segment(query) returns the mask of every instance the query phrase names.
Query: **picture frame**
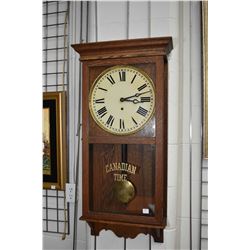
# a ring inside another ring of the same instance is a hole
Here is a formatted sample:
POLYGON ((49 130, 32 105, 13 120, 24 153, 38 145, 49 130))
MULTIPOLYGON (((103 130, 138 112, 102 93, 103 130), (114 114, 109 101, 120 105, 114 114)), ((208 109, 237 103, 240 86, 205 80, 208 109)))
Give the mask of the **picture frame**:
POLYGON ((65 185, 67 177, 66 174, 66 122, 65 96, 65 92, 44 92, 43 95, 43 188, 48 189, 65 190, 65 185))
POLYGON ((203 89, 203 157, 204 159, 208 159, 208 1, 202 1, 201 3, 201 7, 202 27, 202 63, 203 89))

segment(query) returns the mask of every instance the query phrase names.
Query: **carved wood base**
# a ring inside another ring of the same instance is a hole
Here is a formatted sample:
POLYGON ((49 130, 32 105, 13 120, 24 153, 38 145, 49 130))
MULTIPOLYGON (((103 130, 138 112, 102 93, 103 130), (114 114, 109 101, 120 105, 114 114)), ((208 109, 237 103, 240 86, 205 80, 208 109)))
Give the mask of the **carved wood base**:
POLYGON ((98 236, 101 230, 105 229, 106 230, 110 230, 119 237, 130 238, 135 238, 138 234, 142 233, 146 235, 146 234, 150 234, 154 239, 155 242, 163 243, 163 228, 152 228, 141 226, 139 227, 131 225, 119 224, 111 223, 113 224, 102 222, 97 222, 87 221, 87 222, 91 229, 91 235, 98 236))

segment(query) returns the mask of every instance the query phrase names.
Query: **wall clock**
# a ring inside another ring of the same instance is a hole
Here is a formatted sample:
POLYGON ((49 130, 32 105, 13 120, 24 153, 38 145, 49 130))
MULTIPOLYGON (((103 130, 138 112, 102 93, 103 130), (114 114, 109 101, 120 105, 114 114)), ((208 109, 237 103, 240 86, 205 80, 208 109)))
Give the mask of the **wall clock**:
POLYGON ((112 41, 71 45, 79 53, 83 71, 82 133, 83 137, 83 195, 82 199, 83 209, 81 219, 86 220, 90 227, 92 235, 98 235, 102 229, 111 230, 119 237, 134 238, 140 233, 151 234, 156 242, 163 242, 163 230, 166 226, 167 210, 167 124, 168 94, 167 90, 168 68, 167 56, 172 49, 172 39, 168 37, 112 41))

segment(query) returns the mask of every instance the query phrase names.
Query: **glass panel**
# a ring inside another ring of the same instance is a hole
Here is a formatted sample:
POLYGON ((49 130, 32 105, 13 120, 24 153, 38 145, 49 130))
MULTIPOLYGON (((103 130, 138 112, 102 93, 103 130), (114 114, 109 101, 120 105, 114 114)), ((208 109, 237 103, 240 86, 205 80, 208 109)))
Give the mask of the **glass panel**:
POLYGON ((124 214, 145 215, 154 216, 155 193, 154 190, 155 185, 154 181, 155 177, 155 145, 111 144, 90 144, 90 181, 90 197, 94 197, 90 201, 90 210, 95 212, 120 213, 124 214))

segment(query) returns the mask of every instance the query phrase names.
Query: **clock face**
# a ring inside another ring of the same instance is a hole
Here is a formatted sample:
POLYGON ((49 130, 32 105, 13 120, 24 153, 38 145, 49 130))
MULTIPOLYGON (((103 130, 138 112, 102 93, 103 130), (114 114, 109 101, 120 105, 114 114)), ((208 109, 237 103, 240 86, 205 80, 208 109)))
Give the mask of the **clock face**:
POLYGON ((116 66, 107 69, 100 75, 96 79, 91 88, 89 98, 89 108, 92 116, 96 123, 104 130, 113 134, 122 135, 132 134, 143 128, 146 123, 150 120, 154 111, 155 101, 155 92, 153 83, 149 76, 144 72, 134 67, 128 66, 116 66))

